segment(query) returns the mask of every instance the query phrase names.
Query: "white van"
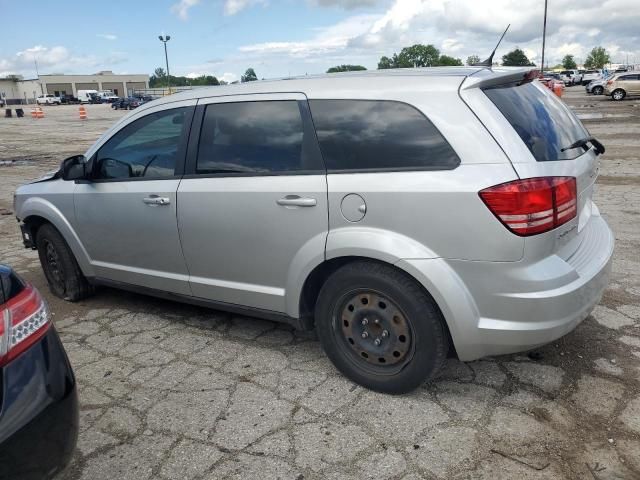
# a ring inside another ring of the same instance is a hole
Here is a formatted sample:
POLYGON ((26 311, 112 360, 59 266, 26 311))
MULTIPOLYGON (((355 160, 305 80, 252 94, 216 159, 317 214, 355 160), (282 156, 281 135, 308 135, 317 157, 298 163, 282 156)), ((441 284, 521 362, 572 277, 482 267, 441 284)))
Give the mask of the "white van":
POLYGON ((90 103, 93 95, 97 95, 99 91, 95 90, 78 90, 77 92, 77 96, 78 100, 82 103, 90 103))

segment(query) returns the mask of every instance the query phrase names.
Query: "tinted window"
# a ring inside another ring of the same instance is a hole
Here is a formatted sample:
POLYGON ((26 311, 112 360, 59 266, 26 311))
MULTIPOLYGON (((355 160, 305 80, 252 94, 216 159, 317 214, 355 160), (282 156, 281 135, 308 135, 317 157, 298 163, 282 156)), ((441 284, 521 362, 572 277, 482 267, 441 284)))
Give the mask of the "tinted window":
POLYGON ((304 147, 305 137, 300 108, 296 100, 290 101, 261 101, 212 104, 207 106, 200 137, 197 162, 197 173, 202 174, 225 173, 262 173, 296 171, 317 169, 317 157, 311 158, 304 147))
POLYGON ((552 94, 546 92, 536 84, 530 82, 519 86, 511 85, 488 89, 484 91, 509 122, 529 149, 537 161, 567 160, 575 158, 585 152, 580 148, 572 149, 561 152, 561 149, 570 145, 578 140, 588 136, 588 133, 577 118, 562 101, 552 94))
POLYGON ((329 170, 385 169, 390 170, 415 169, 454 169, 460 162, 455 152, 430 121, 415 108, 403 103, 390 101, 346 100, 312 100, 310 104, 313 119, 324 160, 329 170))
POLYGON ((101 147, 96 156, 95 177, 101 179, 136 178, 143 177, 153 178, 174 176, 177 155, 187 108, 183 107, 150 114, 129 124, 113 136, 106 144, 101 147))
POLYGON ((638 80, 638 75, 625 75, 617 78, 618 81, 625 81, 638 80))

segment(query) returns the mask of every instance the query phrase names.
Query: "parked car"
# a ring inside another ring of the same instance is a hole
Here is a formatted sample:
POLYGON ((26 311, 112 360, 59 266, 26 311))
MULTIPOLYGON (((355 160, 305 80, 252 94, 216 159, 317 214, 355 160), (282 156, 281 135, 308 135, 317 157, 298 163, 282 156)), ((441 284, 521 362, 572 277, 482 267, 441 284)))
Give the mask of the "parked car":
POLYGON ((113 91, 107 90, 109 91, 100 91, 96 93, 96 96, 100 99, 101 103, 112 103, 115 101, 120 100, 120 97, 119 97, 112 92, 113 91))
POLYGON ((576 79, 581 79, 581 75, 579 75, 577 70, 565 70, 560 72, 559 73, 559 74, 565 85, 566 86, 570 86, 575 84, 576 83, 576 79))
POLYGON ((65 94, 60 97, 62 105, 63 104, 79 104, 80 100, 72 95, 67 95, 65 94))
POLYGON ((615 238, 591 198, 603 147, 583 126, 570 109, 537 81, 538 72, 529 68, 459 68, 362 72, 189 90, 143 105, 115 125, 83 154, 65 160, 58 172, 17 188, 15 207, 26 248, 38 248, 52 293, 73 302, 89 296, 93 285, 106 285, 284 322, 306 329, 314 327, 329 358, 350 379, 376 391, 408 392, 437 373, 451 350, 463 361, 534 348, 565 335, 588 316, 607 284, 615 238), (54 267, 46 258, 54 251, 60 261, 54 267))
POLYGON ((615 74, 607 80, 604 90, 604 94, 612 97, 612 99, 618 101, 622 100, 628 96, 635 96, 640 95, 640 74, 636 73, 621 73, 615 74))
POLYGON ((78 432, 78 403, 75 378, 63 347, 50 318, 47 306, 36 288, 24 281, 8 266, 0 265, 0 478, 8 480, 39 480, 52 478, 68 464, 75 449, 78 432))
POLYGON ((112 103, 111 106, 114 109, 120 109, 131 110, 136 108, 142 104, 143 102, 139 99, 135 97, 129 97, 125 98, 120 98, 112 103))
POLYGON ((97 90, 79 90, 77 91, 78 99, 79 99, 81 103, 100 103, 100 102, 97 98, 97 90))
POLYGON ((600 95, 604 93, 604 88, 608 79, 609 79, 615 74, 611 73, 604 77, 596 80, 592 80, 592 81, 584 87, 587 93, 596 95, 600 95))
POLYGON ((582 85, 585 86, 589 83, 594 80, 597 80, 602 78, 602 71, 600 70, 585 70, 582 76, 582 85))
POLYGON ((56 96, 52 94, 43 94, 45 95, 41 95, 36 98, 36 104, 41 105, 59 105, 62 103, 60 97, 56 96))
POLYGON ((541 83, 552 91, 559 97, 561 97, 564 91, 565 86, 565 82, 559 74, 549 73, 545 73, 538 79, 541 83))

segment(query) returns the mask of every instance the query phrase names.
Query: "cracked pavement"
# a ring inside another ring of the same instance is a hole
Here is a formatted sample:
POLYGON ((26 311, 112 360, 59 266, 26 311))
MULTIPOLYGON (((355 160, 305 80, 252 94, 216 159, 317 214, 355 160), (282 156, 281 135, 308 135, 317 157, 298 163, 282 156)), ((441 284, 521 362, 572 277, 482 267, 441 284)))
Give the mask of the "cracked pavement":
MULTIPOLYGON (((72 362, 78 380, 81 409, 80 435, 74 461, 57 480, 234 479, 523 479, 640 479, 640 140, 640 100, 614 103, 603 97, 587 97, 581 87, 567 90, 566 100, 579 113, 596 113, 584 124, 606 145, 595 200, 615 233, 617 241, 611 283, 600 305, 574 332, 532 353, 489 358, 465 364, 451 358, 437 379, 408 395, 395 396, 373 393, 346 380, 329 364, 313 332, 297 332, 288 326, 104 288, 91 298, 74 305, 50 295, 35 252, 23 249, 14 216, 0 215, 0 260, 12 265, 39 288, 50 304, 54 322, 72 362)), ((88 122, 82 127, 66 119, 65 107, 50 107, 43 123, 29 119, 0 119, 0 135, 11 147, 0 148, 0 160, 26 160, 0 168, 0 209, 11 210, 11 194, 17 185, 54 167, 65 156, 82 150, 120 115, 90 104, 88 122)))

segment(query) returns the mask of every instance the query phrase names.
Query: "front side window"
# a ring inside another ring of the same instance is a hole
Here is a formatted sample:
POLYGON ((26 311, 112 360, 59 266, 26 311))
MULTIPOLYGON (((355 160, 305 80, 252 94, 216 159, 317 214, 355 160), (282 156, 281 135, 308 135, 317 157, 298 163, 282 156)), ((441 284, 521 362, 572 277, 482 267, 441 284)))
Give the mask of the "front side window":
POLYGON ((199 144, 196 169, 197 174, 223 174, 227 173, 266 174, 277 172, 308 171, 317 169, 317 162, 305 150, 305 134, 299 104, 294 99, 283 101, 256 101, 210 104, 206 108, 199 144))
POLYGON ((163 111, 150 114, 127 125, 107 141, 97 153, 95 161, 94 178, 99 179, 155 178, 170 177, 174 174, 187 108, 183 107, 163 111))
POLYGON ((404 103, 391 101, 353 100, 311 100, 309 103, 321 150, 328 170, 391 170, 424 169, 444 170, 456 168, 460 161, 454 150, 430 121, 414 107, 404 103))

